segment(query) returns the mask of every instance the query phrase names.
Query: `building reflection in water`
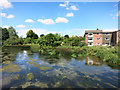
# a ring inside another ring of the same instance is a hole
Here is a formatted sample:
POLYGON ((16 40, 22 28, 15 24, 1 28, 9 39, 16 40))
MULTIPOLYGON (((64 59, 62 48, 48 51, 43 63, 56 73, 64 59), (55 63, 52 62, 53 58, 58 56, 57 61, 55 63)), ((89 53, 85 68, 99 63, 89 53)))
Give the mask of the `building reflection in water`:
POLYGON ((91 59, 92 58, 87 57, 85 60, 85 65, 98 66, 102 66, 102 62, 101 64, 99 61, 91 59))

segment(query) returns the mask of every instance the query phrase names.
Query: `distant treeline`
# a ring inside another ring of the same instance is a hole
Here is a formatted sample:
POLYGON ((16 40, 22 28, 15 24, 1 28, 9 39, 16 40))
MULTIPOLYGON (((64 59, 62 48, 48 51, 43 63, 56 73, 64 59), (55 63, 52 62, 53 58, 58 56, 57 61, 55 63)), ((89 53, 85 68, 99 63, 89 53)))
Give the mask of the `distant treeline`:
POLYGON ((39 37, 37 32, 37 35, 34 31, 33 33, 33 30, 29 30, 26 34, 26 38, 19 37, 15 29, 11 26, 12 27, 7 28, 9 29, 0 27, 0 30, 2 30, 2 45, 17 45, 32 44, 39 44, 41 46, 50 46, 54 47, 62 45, 75 46, 84 46, 85 44, 84 39, 85 41, 85 37, 72 36, 70 37, 69 35, 61 36, 62 35, 55 33, 57 34, 54 34, 50 33, 46 35, 42 34, 41 34, 39 37))

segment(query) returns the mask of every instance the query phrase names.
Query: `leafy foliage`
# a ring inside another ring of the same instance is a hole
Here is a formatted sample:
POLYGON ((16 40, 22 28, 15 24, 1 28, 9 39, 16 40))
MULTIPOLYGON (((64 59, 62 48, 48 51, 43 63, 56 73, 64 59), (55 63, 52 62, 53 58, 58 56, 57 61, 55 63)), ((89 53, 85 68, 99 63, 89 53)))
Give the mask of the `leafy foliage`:
POLYGON ((22 45, 23 43, 23 39, 21 38, 16 37, 18 36, 12 36, 9 38, 5 41, 4 40, 4 45, 22 45))
POLYGON ((28 39, 28 37, 35 39, 38 39, 38 35, 36 34, 31 30, 29 30, 26 34, 28 39))

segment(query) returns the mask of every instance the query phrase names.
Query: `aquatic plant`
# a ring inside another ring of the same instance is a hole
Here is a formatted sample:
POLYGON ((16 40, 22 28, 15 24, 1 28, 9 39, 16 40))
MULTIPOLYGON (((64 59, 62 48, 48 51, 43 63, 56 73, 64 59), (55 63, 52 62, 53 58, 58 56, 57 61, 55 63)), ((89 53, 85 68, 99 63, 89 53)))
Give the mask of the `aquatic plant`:
POLYGON ((20 72, 21 70, 21 69, 18 65, 12 64, 8 64, 10 65, 4 66, 2 67, 2 71, 10 73, 15 72, 20 72))
POLYGON ((51 67, 47 67, 43 66, 39 68, 41 69, 39 70, 48 70, 53 69, 51 67))
POLYGON ((35 76, 31 73, 28 73, 26 76, 26 80, 29 81, 33 79, 34 77, 35 76))
POLYGON ((25 61, 30 64, 35 64, 35 62, 29 61, 25 61))

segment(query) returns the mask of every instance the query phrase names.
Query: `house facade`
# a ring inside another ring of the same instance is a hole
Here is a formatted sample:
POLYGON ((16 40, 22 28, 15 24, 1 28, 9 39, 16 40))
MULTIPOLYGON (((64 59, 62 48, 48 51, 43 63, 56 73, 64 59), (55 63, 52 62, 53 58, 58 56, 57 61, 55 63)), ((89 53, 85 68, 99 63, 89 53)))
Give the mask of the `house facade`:
POLYGON ((99 46, 97 45, 102 46, 113 45, 117 44, 120 40, 120 30, 116 31, 109 31, 105 32, 101 30, 88 30, 86 31, 85 32, 85 41, 87 45, 88 43, 88 46, 99 46))

